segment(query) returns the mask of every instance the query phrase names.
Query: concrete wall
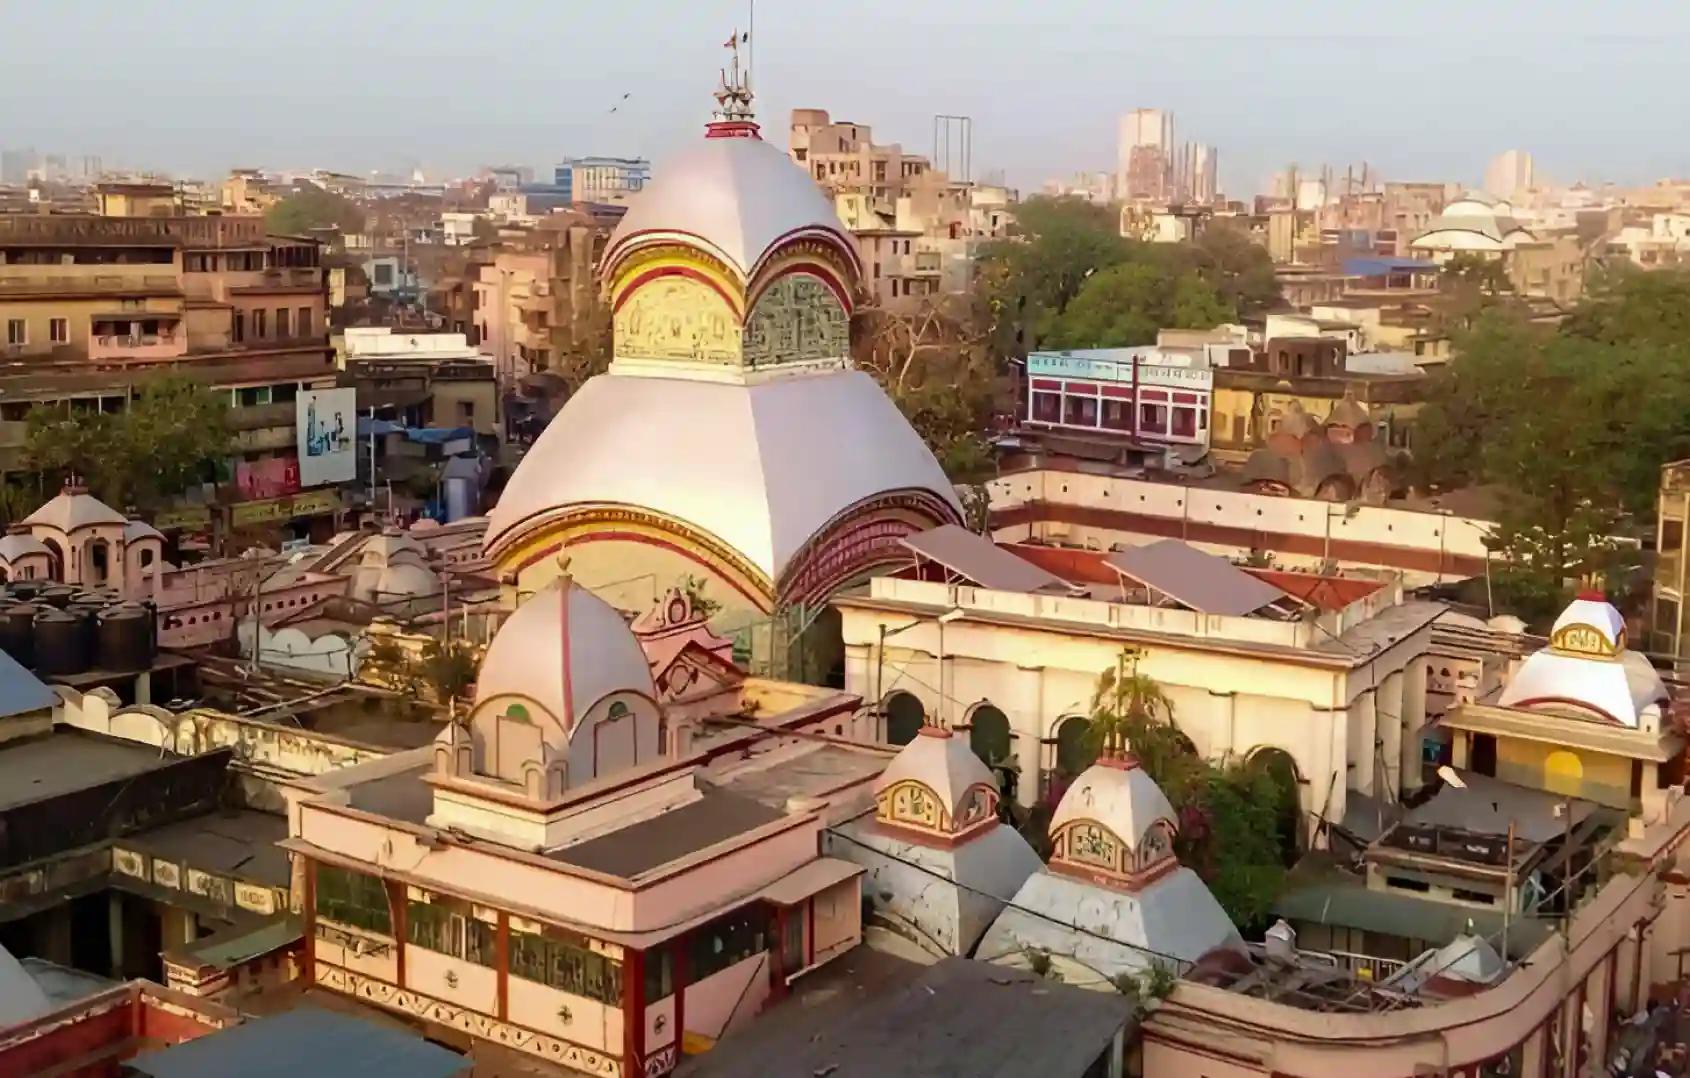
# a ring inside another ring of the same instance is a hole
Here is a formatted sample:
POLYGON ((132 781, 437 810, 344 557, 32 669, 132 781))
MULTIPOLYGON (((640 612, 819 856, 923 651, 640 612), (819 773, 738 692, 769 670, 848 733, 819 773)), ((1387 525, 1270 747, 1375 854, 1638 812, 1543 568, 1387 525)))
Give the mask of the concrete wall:
POLYGON ((771 991, 769 972, 770 955, 767 951, 758 953, 685 988, 684 1015, 686 1030, 714 1039, 719 1038, 731 1028, 747 1021, 761 1010, 771 991))
MULTIPOLYGON (((1190 487, 1167 483, 1046 470, 1033 470, 1000 477, 987 483, 994 518, 1032 504, 1094 508, 1162 522, 1163 527, 1138 530, 1063 523, 1019 523, 994 527, 994 537, 1006 541, 1040 541, 1108 550, 1112 543, 1135 545, 1170 535, 1178 537, 1188 526, 1210 526, 1253 534, 1285 566, 1317 565, 1330 553, 1339 564, 1404 569, 1406 587, 1472 574, 1457 558, 1482 565, 1487 554, 1483 540, 1495 526, 1490 522, 1444 514, 1371 506, 1355 507, 1315 500, 1190 487), (1377 548, 1371 557, 1344 557, 1345 548, 1359 554, 1358 548, 1377 548), (1434 571, 1440 557, 1450 566, 1445 573, 1434 571), (1420 556, 1413 559, 1389 556, 1393 551, 1420 556), (1300 543, 1274 542, 1274 537, 1297 539, 1300 543)), ((1218 553, 1240 555, 1250 552, 1247 544, 1193 540, 1193 545, 1218 553)))

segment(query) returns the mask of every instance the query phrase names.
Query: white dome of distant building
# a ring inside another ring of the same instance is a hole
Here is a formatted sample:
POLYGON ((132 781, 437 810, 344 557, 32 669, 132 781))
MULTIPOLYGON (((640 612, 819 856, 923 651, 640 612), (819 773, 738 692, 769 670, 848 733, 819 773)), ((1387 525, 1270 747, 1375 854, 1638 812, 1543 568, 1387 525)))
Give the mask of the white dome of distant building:
POLYGON ((353 599, 378 605, 389 605, 407 600, 433 596, 441 590, 440 582, 427 563, 427 553, 422 545, 397 529, 388 529, 364 540, 350 584, 349 594, 353 599))
POLYGON ((52 1004, 41 987, 10 952, 0 945, 0 1030, 39 1018, 52 1010, 52 1004))
POLYGON ((1412 251, 1446 257, 1461 252, 1498 252, 1535 239, 1535 235, 1515 217, 1511 206, 1505 202, 1496 202, 1469 193, 1447 204, 1442 211, 1410 245, 1412 251))
POLYGON ((76 484, 67 484, 63 490, 34 512, 23 519, 22 523, 31 526, 47 526, 66 533, 85 526, 98 525, 124 525, 128 523, 123 515, 88 493, 87 488, 76 484))
POLYGON ((4 536, 0 536, 0 560, 10 564, 21 558, 32 555, 51 557, 51 553, 45 545, 26 532, 21 530, 9 531, 4 536))
POLYGON ((546 739, 564 741, 578 721, 604 699, 623 692, 655 702, 657 695, 646 656, 622 615, 603 600, 565 578, 524 602, 503 624, 486 651, 476 685, 475 708, 502 697, 525 698, 541 707, 552 724, 546 739))
POLYGON ((967 744, 947 730, 925 725, 885 768, 874 785, 878 817, 881 821, 949 836, 983 823, 994 822, 999 790, 991 772, 967 744), (937 801, 938 813, 927 812, 917 801, 924 801, 928 795, 937 801))
POLYGON ((1624 619, 1600 594, 1582 594, 1555 620, 1549 645, 1527 657, 1498 699, 1499 705, 1524 709, 1561 710, 1656 734, 1669 696, 1660 675, 1643 655, 1627 650, 1624 619))
POLYGON ((143 521, 137 520, 128 520, 125 525, 123 538, 126 543, 131 543, 144 539, 155 539, 163 542, 164 536, 157 529, 143 521))
POLYGON ((796 166, 786 152, 759 138, 707 138, 662 164, 653 180, 634 199, 609 240, 603 258, 606 271, 645 247, 678 241, 698 246, 731 266, 744 281, 754 277, 767 254, 797 238, 812 237, 835 245, 855 260, 855 249, 832 205, 808 173, 796 166))

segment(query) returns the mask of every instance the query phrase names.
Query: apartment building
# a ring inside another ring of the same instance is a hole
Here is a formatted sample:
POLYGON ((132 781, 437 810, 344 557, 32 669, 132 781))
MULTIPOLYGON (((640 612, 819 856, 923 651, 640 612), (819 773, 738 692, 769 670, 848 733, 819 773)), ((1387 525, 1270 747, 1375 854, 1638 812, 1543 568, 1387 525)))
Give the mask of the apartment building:
POLYGON ((26 415, 35 404, 60 401, 79 408, 119 410, 148 375, 168 370, 229 391, 240 448, 250 462, 294 449, 294 397, 300 389, 334 384, 334 369, 326 331, 327 291, 315 241, 267 235, 261 218, 156 216, 144 213, 137 216, 0 216, 0 470, 20 467, 26 415))
POLYGON ((479 265, 474 283, 474 325, 481 353, 492 360, 499 382, 504 386, 534 372, 566 369, 572 358, 585 355, 600 335, 608 336, 608 313, 599 297, 593 270, 608 233, 583 214, 554 214, 526 231, 509 231, 489 262, 479 265))
POLYGON ((924 157, 905 153, 899 144, 875 144, 868 125, 832 120, 825 109, 795 109, 792 114, 788 152, 834 200, 837 214, 856 240, 869 287, 882 307, 897 307, 930 296, 963 292, 971 285, 977 247, 983 241, 1007 235, 1016 193, 1005 186, 954 180, 924 157))

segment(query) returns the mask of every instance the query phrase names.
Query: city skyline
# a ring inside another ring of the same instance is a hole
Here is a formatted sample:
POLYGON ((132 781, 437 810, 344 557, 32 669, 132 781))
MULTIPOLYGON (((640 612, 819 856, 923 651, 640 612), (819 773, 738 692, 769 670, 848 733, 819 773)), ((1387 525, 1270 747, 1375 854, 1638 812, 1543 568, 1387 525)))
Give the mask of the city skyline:
MULTIPOLYGON (((1512 145, 1530 149, 1543 177, 1641 184, 1690 170, 1690 121, 1659 112, 1683 33, 1653 14, 1650 37, 1578 36, 1579 28, 1625 24, 1620 11, 1595 22, 1572 3, 1474 12, 1446 2, 1421 6, 1413 20, 1386 32, 1337 4, 1313 4, 1281 16, 1249 3, 1210 3, 1196 21, 1188 6, 1156 5, 1132 13, 1092 12, 1076 1, 1033 10, 992 3, 962 19, 956 10, 871 0, 866 11, 807 10, 765 0, 756 21, 758 113, 769 133, 781 130, 792 107, 820 107, 873 126, 878 139, 928 153, 934 112, 971 114, 978 134, 974 169, 1032 191, 1050 177, 1113 167, 1118 116, 1136 107, 1167 109, 1221 150, 1221 188, 1247 196, 1287 163, 1368 162, 1383 177, 1480 183, 1487 161, 1512 145), (1572 62, 1609 72, 1599 96, 1563 73, 1572 62), (844 63, 834 46, 868 25, 882 30, 844 63), (1531 32, 1530 25, 1554 26, 1555 39, 1531 32)), ((663 30, 623 9, 572 12, 523 2, 484 7, 489 33, 468 32, 457 8, 415 3, 402 21, 379 20, 316 0, 248 17, 234 42, 214 18, 179 18, 165 39, 138 9, 111 10, 75 1, 16 11, 0 74, 0 99, 29 103, 0 125, 0 145, 209 177, 237 165, 469 174, 482 165, 509 161, 543 168, 564 155, 606 153, 665 158, 705 121, 722 32, 749 22, 741 3, 656 4, 663 30), (126 48, 141 35, 150 43, 142 53, 126 48)), ((182 0, 183 16, 203 0, 182 0)))

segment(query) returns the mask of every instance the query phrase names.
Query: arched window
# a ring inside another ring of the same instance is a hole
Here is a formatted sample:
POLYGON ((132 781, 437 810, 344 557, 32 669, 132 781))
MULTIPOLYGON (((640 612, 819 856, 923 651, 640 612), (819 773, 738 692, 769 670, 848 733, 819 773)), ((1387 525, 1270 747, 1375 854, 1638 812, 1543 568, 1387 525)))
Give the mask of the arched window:
POLYGON ((1078 775, 1093 762, 1095 754, 1092 750, 1089 737, 1091 722, 1083 716, 1070 716, 1062 721, 1057 730, 1057 749, 1056 770, 1062 776, 1072 778, 1078 775))
POLYGON ((981 704, 970 715, 970 746, 977 756, 989 766, 1005 763, 1009 760, 1011 753, 1011 734, 1008 718, 1001 710, 990 704, 981 704))
POLYGON ((155 557, 154 552, 150 549, 142 549, 139 553, 139 567, 146 568, 152 565, 155 557))
POLYGON ((886 741, 892 745, 906 745, 914 738, 924 722, 925 714, 920 700, 908 692, 895 691, 886 698, 883 708, 886 719, 886 741))

